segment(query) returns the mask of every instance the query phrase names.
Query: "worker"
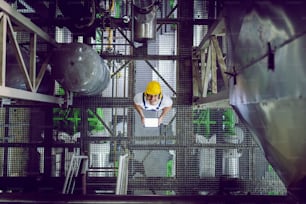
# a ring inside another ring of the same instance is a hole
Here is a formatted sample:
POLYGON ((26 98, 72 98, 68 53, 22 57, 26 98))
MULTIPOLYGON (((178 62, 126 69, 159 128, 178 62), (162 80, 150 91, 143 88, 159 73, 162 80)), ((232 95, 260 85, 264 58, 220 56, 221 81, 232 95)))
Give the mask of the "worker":
POLYGON ((162 124, 163 119, 167 113, 171 110, 173 102, 171 98, 169 96, 162 94, 162 90, 159 82, 155 81, 151 81, 147 84, 145 92, 144 90, 144 92, 137 93, 134 97, 134 106, 137 111, 140 115, 142 124, 144 125, 145 121, 144 110, 149 111, 162 111, 158 119, 158 125, 162 124))

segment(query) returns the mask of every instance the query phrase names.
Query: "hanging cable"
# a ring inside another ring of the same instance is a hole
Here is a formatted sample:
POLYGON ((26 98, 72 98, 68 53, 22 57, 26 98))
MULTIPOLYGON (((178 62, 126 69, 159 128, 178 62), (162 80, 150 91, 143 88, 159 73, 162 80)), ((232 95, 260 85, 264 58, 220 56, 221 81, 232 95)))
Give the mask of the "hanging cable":
POLYGON ((82 25, 75 24, 75 27, 79 29, 86 28, 84 27, 89 27, 94 24, 96 13, 96 5, 95 0, 91 0, 91 7, 92 9, 90 21, 86 24, 82 25))

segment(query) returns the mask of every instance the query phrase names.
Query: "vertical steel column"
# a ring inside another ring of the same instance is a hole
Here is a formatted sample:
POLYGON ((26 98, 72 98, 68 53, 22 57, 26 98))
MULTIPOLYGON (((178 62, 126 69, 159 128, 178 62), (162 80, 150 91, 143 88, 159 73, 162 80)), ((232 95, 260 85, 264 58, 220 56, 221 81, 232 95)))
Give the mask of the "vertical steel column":
POLYGON ((45 122, 45 123, 49 125, 44 129, 44 170, 44 174, 47 178, 48 177, 52 176, 52 162, 54 162, 52 158, 52 153, 53 135, 53 109, 51 108, 46 108, 45 122))
MULTIPOLYGON (((46 108, 45 113, 45 123, 47 126, 44 131, 44 175, 47 177, 51 177, 53 172, 52 171, 52 162, 54 162, 52 156, 53 133, 53 109, 51 106, 50 108, 46 108)), ((51 3, 49 4, 48 15, 51 16, 56 16, 56 5, 55 3, 51 3)), ((45 28, 52 38, 55 39, 55 26, 49 26, 45 28)), ((46 50, 50 51, 53 49, 50 45, 48 45, 46 50)), ((55 81, 50 85, 54 87, 55 87, 55 81)))
MULTIPOLYGON (((8 143, 9 141, 9 122, 10 124, 9 120, 10 116, 9 115, 10 108, 9 107, 5 107, 5 121, 4 136, 5 140, 4 138, 5 143, 8 143)), ((6 177, 8 176, 8 147, 4 147, 3 158, 3 176, 6 177)))
MULTIPOLYGON (((129 66, 128 73, 128 96, 129 98, 133 98, 135 94, 135 71, 136 61, 132 61, 128 66, 129 66)), ((133 142, 133 137, 135 130, 135 115, 134 108, 130 108, 128 109, 127 120, 127 129, 128 143, 129 145, 132 140, 133 142)), ((131 18, 134 19, 134 14, 132 2, 129 3, 126 8, 129 9, 130 9, 131 15, 132 15, 131 18)), ((134 55, 135 52, 134 47, 135 46, 129 46, 131 55, 134 55)), ((131 33, 131 39, 133 43, 134 41, 134 32, 132 28, 131 33)), ((134 20, 132 20, 132 24, 131 26, 133 29, 134 25, 134 20)))
POLYGON ((83 153, 88 156, 90 156, 89 147, 89 141, 88 134, 89 130, 88 119, 88 111, 87 106, 82 106, 84 107, 80 109, 81 117, 81 121, 80 138, 81 145, 80 149, 80 153, 83 154, 83 153))
MULTIPOLYGON (((31 108, 30 111, 30 120, 29 141, 30 143, 34 142, 33 143, 37 142, 41 140, 42 126, 46 125, 45 124, 44 116, 45 114, 43 108, 36 107, 38 108, 31 108)), ((40 171, 40 154, 37 150, 41 148, 33 147, 29 149, 29 158, 31 158, 28 162, 27 170, 31 175, 35 175, 39 173, 40 171)))
POLYGON ((178 28, 178 54, 179 56, 177 72, 177 143, 180 147, 177 151, 176 170, 178 182, 178 190, 177 194, 192 194, 192 191, 194 183, 192 178, 195 171, 194 171, 192 163, 192 157, 191 149, 187 149, 193 141, 192 114, 192 97, 193 93, 192 84, 192 59, 193 33, 193 26, 192 22, 193 16, 193 1, 178 0, 178 21, 179 19, 178 28))
MULTIPOLYGON (((215 131, 216 137, 216 142, 217 144, 221 144, 224 143, 224 135, 222 129, 223 122, 222 124, 223 109, 219 109, 217 110, 213 110, 211 114, 212 118, 216 121, 216 124, 212 125, 212 129, 215 131)), ((221 177, 222 175, 222 165, 223 153, 223 149, 217 148, 215 153, 216 157, 215 156, 216 161, 215 166, 215 174, 217 178, 221 177)))

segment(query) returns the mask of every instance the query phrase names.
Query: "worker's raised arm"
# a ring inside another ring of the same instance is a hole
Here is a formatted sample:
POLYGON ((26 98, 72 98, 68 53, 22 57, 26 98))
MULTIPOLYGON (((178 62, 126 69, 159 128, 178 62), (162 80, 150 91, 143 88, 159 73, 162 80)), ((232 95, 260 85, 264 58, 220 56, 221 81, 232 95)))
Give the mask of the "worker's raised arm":
POLYGON ((159 124, 159 126, 162 122, 164 117, 172 108, 172 106, 167 106, 169 107, 164 107, 162 110, 162 112, 159 118, 159 122, 158 120, 159 124))
POLYGON ((144 116, 143 110, 141 106, 136 104, 135 102, 134 105, 134 106, 139 115, 140 115, 142 124, 144 124, 145 117, 144 116))

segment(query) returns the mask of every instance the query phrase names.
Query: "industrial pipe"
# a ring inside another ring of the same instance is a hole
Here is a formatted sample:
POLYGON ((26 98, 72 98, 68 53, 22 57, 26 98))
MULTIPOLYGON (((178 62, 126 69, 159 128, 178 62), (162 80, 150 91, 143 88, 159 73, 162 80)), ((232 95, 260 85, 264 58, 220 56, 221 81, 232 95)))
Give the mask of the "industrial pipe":
POLYGON ((134 11, 134 40, 141 42, 147 40, 155 39, 156 35, 156 1, 154 0, 135 0, 133 1, 134 11))

